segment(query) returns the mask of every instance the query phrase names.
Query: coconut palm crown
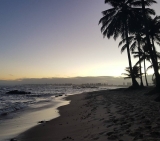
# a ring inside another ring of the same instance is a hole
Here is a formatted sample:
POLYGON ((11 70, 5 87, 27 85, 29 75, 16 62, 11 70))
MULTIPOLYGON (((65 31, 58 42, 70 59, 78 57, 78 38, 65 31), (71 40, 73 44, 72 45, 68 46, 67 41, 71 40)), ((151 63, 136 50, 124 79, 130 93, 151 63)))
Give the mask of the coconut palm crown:
MULTIPOLYGON (((137 66, 134 66, 132 70, 133 70, 133 75, 134 73, 135 78, 141 78, 142 75, 144 75, 140 73, 140 70, 141 68, 137 66)), ((126 67, 125 72, 126 70, 126 73, 122 73, 122 75, 125 75, 124 79, 130 79, 131 77, 131 73, 129 67, 126 67)))
MULTIPOLYGON (((103 16, 100 20, 99 23, 99 24, 101 23, 102 24, 101 31, 102 32, 104 37, 107 36, 107 38, 110 38, 112 35, 115 40, 120 36, 123 38, 126 38, 127 52, 129 65, 132 78, 132 85, 137 87, 138 85, 137 81, 136 81, 135 77, 132 73, 132 66, 130 53, 129 48, 129 41, 128 36, 130 32, 130 29, 133 29, 137 26, 135 26, 141 18, 142 12, 141 8, 134 8, 132 5, 133 2, 134 4, 134 0, 113 0, 109 1, 105 0, 105 3, 109 3, 112 7, 111 9, 106 10, 102 12, 103 16)), ((155 14, 153 10, 149 9, 147 9, 146 12, 148 15, 151 14, 155 14)))

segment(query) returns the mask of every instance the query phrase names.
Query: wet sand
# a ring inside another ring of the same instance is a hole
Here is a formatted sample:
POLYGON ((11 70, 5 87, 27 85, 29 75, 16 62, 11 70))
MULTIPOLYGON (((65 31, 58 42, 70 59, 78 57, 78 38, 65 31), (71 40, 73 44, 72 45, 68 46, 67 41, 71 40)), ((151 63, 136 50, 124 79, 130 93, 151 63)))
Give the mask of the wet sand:
POLYGON ((71 100, 70 104, 59 108, 61 116, 48 122, 41 124, 30 129, 17 137, 17 141, 69 141, 73 140, 78 141, 91 141, 95 140, 100 141, 130 141, 134 140, 141 141, 160 141, 160 103, 155 102, 154 99, 158 96, 154 95, 143 95, 147 92, 152 88, 145 88, 147 89, 135 90, 131 90, 121 89, 109 91, 105 91, 93 92, 77 95, 67 97, 67 100, 71 100))
POLYGON ((21 133, 37 125, 39 121, 47 121, 60 116, 58 110, 56 109, 60 106, 64 105, 69 104, 69 101, 63 100, 64 96, 56 98, 51 102, 49 104, 48 102, 44 103, 40 103, 32 106, 32 107, 25 109, 22 111, 18 111, 5 116, 1 116, 0 119, 0 141, 8 141, 16 136, 21 133))

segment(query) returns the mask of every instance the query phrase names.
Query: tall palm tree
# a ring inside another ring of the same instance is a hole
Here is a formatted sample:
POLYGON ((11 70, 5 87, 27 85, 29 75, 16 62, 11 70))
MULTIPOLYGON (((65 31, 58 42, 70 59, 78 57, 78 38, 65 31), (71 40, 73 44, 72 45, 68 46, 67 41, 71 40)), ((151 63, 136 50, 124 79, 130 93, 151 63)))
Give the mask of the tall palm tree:
MULTIPOLYGON (((133 50, 134 52, 137 47, 138 51, 139 52, 142 50, 141 49, 141 44, 144 44, 144 39, 142 37, 140 32, 138 32, 133 35, 129 37, 130 50, 133 52, 133 50)), ((141 57, 140 54, 140 52, 139 54, 138 52, 139 61, 139 67, 142 68, 141 66, 140 57, 141 57)), ((126 44, 122 47, 121 52, 121 53, 125 50, 127 46, 126 45, 126 44)), ((143 83, 142 76, 141 74, 140 81, 140 85, 143 86, 143 83)), ((125 43, 125 40, 127 39, 123 39, 119 44, 120 47, 123 43, 125 43)), ((142 72, 140 68, 140 70, 140 75, 142 72)))
MULTIPOLYGON (((139 86, 139 85, 136 80, 135 77, 132 72, 132 65, 130 52, 129 47, 129 36, 128 38, 129 33, 129 29, 131 25, 136 24, 136 19, 138 22, 138 15, 140 14, 140 10, 136 8, 132 8, 130 4, 129 5, 129 0, 120 0, 116 1, 110 1, 109 3, 111 4, 112 8, 104 11, 102 12, 103 16, 100 20, 99 23, 99 24, 101 23, 102 25, 101 30, 105 38, 106 35, 109 39, 112 35, 115 40, 116 40, 119 35, 124 38, 125 37, 126 39, 127 51, 129 66, 131 74, 132 81, 132 85, 136 87, 139 86)), ((105 2, 105 3, 109 1, 106 0, 105 2)))
MULTIPOLYGON (((151 59, 150 54, 148 50, 146 43, 144 46, 143 44, 142 50, 141 48, 140 52, 132 52, 133 55, 134 53, 134 58, 139 58, 137 57, 141 56, 140 60, 134 65, 136 66, 141 62, 143 61, 144 63, 144 71, 146 82, 146 84, 148 84, 147 80, 146 75, 147 70, 153 68, 153 65, 151 59), (146 60, 151 63, 151 64, 146 70, 145 60, 146 60)), ((156 51, 157 60, 160 59, 160 52, 158 52, 156 51)), ((160 62, 156 62, 158 63, 158 68, 160 71, 160 62)), ((155 73, 154 74, 155 76, 155 73)))
MULTIPOLYGON (((149 7, 152 3, 156 3, 156 1, 154 0, 145 0, 147 1, 143 0, 140 0, 141 4, 142 8, 143 17, 145 29, 146 37, 147 41, 147 45, 151 58, 155 74, 156 83, 156 87, 159 92, 160 90, 160 77, 158 69, 158 63, 156 61, 152 48, 151 43, 149 37, 149 29, 147 19, 146 10, 145 3, 147 3, 149 7)), ((138 0, 136 0, 138 1, 140 1, 138 0)))
POLYGON ((156 17, 152 19, 153 18, 148 19, 149 31, 149 35, 151 39, 153 51, 155 57, 156 63, 157 61, 156 50, 155 46, 155 42, 158 44, 160 44, 160 16, 156 16, 156 17))
MULTIPOLYGON (((156 42, 159 46, 160 44, 160 16, 156 16, 155 18, 149 17, 147 17, 147 19, 149 30, 149 36, 152 43, 151 46, 153 50, 153 52, 155 59, 156 63, 158 63, 157 58, 158 57, 159 59, 159 54, 156 50, 154 42, 156 42)), ((140 60, 140 56, 142 56, 141 59, 144 59, 144 67, 145 65, 145 60, 146 58, 149 62, 151 60, 150 53, 148 52, 149 50, 147 49, 146 42, 146 37, 142 39, 140 35, 144 36, 145 32, 144 28, 141 27, 144 27, 140 25, 142 23, 139 23, 139 29, 140 30, 135 31, 135 34, 136 38, 135 38, 138 42, 137 41, 138 45, 138 50, 139 52, 137 56, 139 59, 140 60), (140 53, 140 44, 144 45, 142 49, 140 53), (143 49, 143 53, 142 51, 143 49)), ((135 47, 133 46, 137 45, 133 43, 131 47, 132 50, 132 52, 135 47)), ((146 78, 146 84, 148 83, 146 78)), ((145 79, 146 77, 146 73, 145 74, 145 79)), ((144 72, 146 72, 146 71, 145 69, 144 72)), ((143 68, 146 69, 146 67, 143 68)), ((152 67, 153 69, 153 64, 152 67)), ((138 62, 140 63, 140 61, 138 62)))
MULTIPOLYGON (((155 72, 152 76, 152 80, 154 84, 156 84, 155 77, 155 72)), ((153 65, 151 65, 146 69, 148 70, 153 68, 153 65)), ((160 62, 158 62, 158 65, 160 71, 160 62)))
POLYGON ((134 58, 139 58, 140 55, 140 58, 136 64, 134 65, 136 66, 141 62, 143 62, 144 68, 144 72, 146 84, 148 86, 147 74, 146 65, 146 60, 150 62, 151 62, 150 58, 150 54, 148 53, 148 49, 146 47, 148 46, 144 45, 143 45, 141 49, 139 50, 141 51, 136 52, 132 52, 133 55, 134 53, 134 58))

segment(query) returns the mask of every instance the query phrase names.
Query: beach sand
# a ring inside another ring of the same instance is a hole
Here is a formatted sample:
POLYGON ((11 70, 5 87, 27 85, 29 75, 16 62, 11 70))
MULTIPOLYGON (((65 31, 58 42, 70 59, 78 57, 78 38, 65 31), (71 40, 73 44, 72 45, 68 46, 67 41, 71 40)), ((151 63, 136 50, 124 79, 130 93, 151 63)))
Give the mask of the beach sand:
POLYGON ((139 90, 129 90, 123 89, 99 91, 69 96, 68 95, 67 100, 71 100, 70 104, 59 108, 60 113, 60 117, 34 127, 23 133, 19 135, 16 139, 19 141, 70 141, 95 141, 93 140, 102 141, 130 141, 134 140, 139 141, 160 141, 160 103, 155 102, 154 99, 158 96, 154 95, 144 95, 152 88, 147 88, 139 90))

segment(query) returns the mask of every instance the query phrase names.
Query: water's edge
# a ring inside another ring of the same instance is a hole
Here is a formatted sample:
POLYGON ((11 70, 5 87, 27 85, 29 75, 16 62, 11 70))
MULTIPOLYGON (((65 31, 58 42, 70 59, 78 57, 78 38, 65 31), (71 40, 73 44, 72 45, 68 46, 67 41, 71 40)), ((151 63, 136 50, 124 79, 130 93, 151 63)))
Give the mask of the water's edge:
POLYGON ((42 107, 36 108, 27 108, 20 112, 13 113, 9 114, 5 120, 1 119, 0 122, 0 141, 9 141, 13 138, 17 136, 27 130, 39 124, 38 122, 41 121, 47 121, 51 120, 60 116, 58 109, 58 107, 60 107, 68 104, 71 103, 64 98, 67 96, 63 96, 61 97, 56 98, 51 102, 53 102, 52 104, 50 103, 47 105, 42 105, 42 107))
MULTIPOLYGON (((39 124, 41 124, 37 122, 44 121, 48 121, 56 118, 60 116, 58 109, 60 107, 68 104, 71 102, 66 100, 66 97, 70 95, 80 94, 85 92, 98 91, 103 90, 110 89, 110 88, 107 87, 99 89, 72 89, 70 88, 66 89, 59 88, 59 89, 52 87, 51 88, 49 93, 47 88, 43 86, 40 90, 33 92, 33 94, 26 97, 25 95, 9 95, 9 97, 7 97, 7 95, 1 93, 2 98, 0 100, 2 101, 1 106, 2 111, 3 109, 3 102, 7 107, 9 106, 11 108, 13 104, 20 104, 24 102, 29 101, 28 105, 24 108, 20 108, 19 110, 12 112, 7 113, 6 115, 0 116, 0 141, 9 141, 13 138, 17 137, 18 135, 35 126, 39 124), (65 93, 56 95, 55 91, 57 91, 57 90, 62 93, 65 89, 65 93), (41 91, 45 88, 45 92, 41 93, 41 91), (31 104, 30 100, 32 100, 31 104), (32 99, 30 98, 35 97, 32 99), (7 104, 8 101, 8 105, 7 104)), ((118 87, 112 87, 111 89, 115 89, 118 87)), ((26 87, 30 90, 30 87, 26 87)))

